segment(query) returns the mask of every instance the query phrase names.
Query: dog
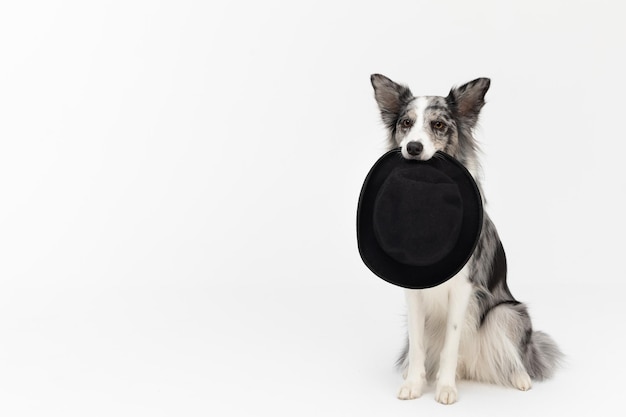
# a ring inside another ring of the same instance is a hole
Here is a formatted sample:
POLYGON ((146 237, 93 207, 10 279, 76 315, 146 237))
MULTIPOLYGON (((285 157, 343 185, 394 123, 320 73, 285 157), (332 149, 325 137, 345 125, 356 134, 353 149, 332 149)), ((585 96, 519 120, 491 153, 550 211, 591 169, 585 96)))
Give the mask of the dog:
MULTIPOLYGON (((455 276, 435 287, 419 290, 405 289, 407 309, 407 339, 405 347, 397 363, 403 371, 404 380, 398 393, 398 399, 406 400, 420 397, 428 381, 436 380, 435 400, 443 404, 456 403, 458 396, 456 382, 458 378, 509 386, 525 391, 531 388, 532 381, 551 377, 561 360, 562 353, 551 337, 544 332, 534 331, 526 306, 513 297, 506 283, 506 260, 503 247, 495 227, 488 215, 484 212, 482 231, 475 249, 467 263, 455 276)), ((462 163, 474 177, 483 196, 479 178, 478 144, 472 135, 491 83, 489 78, 479 78, 451 89, 447 97, 435 96, 414 96, 407 86, 399 84, 380 74, 372 74, 371 81, 382 121, 388 133, 389 149, 400 147, 402 156, 407 159, 426 160, 435 157, 437 150, 449 154, 462 163)))

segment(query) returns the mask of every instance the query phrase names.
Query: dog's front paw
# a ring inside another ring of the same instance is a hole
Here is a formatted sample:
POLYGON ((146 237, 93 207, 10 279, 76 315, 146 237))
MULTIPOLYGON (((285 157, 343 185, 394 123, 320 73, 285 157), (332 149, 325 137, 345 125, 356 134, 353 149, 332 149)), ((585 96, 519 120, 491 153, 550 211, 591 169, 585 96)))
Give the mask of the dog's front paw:
POLYGON ((398 393, 398 399, 405 400, 409 400, 418 398, 422 395, 423 381, 417 381, 405 380, 400 389, 398 393))
POLYGON ((436 389, 436 393, 435 397, 436 401, 442 404, 446 404, 446 405, 455 403, 457 400, 457 390, 455 386, 446 385, 440 386, 438 385, 436 389))

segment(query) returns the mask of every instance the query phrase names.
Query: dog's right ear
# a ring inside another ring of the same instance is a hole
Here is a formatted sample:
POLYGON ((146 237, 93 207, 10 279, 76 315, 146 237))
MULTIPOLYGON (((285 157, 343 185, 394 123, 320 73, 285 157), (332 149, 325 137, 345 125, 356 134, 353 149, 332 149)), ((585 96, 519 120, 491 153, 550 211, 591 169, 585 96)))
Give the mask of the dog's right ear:
POLYGON ((380 74, 371 74, 371 82, 374 89, 376 101, 380 110, 382 119, 384 123, 389 130, 393 130, 403 108, 413 97, 411 92, 408 87, 396 83, 390 79, 380 74))
POLYGON ((480 112, 485 103, 484 97, 490 86, 490 78, 478 78, 459 87, 453 87, 448 95, 447 100, 451 107, 454 108, 459 117, 472 129, 476 123, 480 112))

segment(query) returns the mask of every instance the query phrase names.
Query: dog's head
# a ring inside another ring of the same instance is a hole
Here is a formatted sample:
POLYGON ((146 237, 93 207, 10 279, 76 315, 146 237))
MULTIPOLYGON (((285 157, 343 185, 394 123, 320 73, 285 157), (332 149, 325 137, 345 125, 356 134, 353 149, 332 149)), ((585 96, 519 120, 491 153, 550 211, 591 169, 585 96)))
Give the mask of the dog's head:
POLYGON ((431 96, 422 96, 414 97, 408 87, 398 84, 381 74, 372 74, 371 80, 383 122, 388 130, 391 149, 400 146, 404 158, 411 159, 428 160, 439 150, 456 157, 463 147, 474 148, 471 132, 477 122, 479 113, 484 104, 484 97, 490 85, 489 78, 480 78, 458 87, 453 87, 447 97, 431 96))

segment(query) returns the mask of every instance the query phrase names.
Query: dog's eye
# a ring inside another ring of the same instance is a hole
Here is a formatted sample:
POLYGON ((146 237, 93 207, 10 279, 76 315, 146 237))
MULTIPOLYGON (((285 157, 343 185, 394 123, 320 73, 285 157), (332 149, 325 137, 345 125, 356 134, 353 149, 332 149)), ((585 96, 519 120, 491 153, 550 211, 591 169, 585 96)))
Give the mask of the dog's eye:
POLYGON ((413 124, 412 120, 408 119, 402 119, 400 123, 401 127, 406 128, 410 128, 413 124))
POLYGON ((432 125, 433 129, 437 130, 441 130, 445 129, 446 126, 445 123, 444 123, 440 121, 436 121, 432 123, 432 125))

